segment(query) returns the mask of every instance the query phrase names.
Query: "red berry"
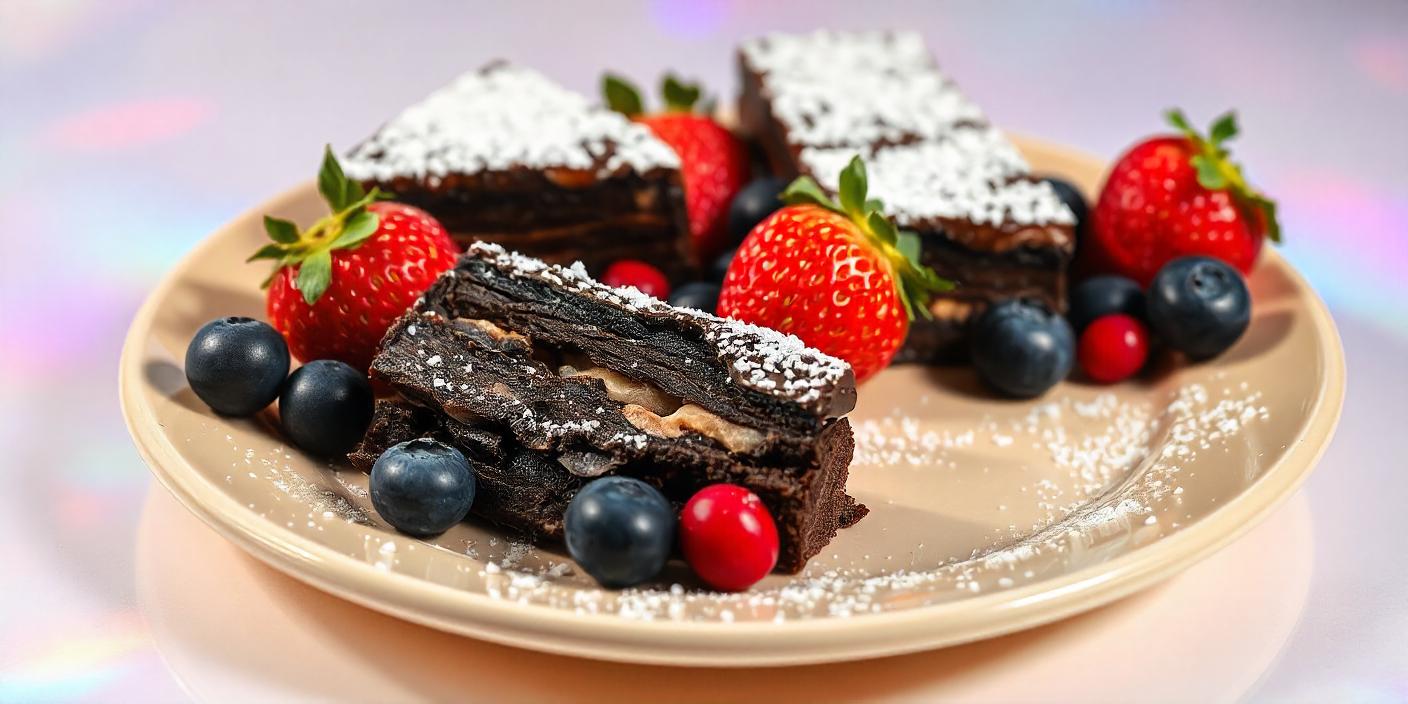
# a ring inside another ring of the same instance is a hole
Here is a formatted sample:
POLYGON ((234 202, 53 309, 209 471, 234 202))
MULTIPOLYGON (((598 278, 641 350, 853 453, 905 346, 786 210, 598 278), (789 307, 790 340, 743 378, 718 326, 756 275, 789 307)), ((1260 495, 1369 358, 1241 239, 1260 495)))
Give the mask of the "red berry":
POLYGON ((747 154, 741 143, 733 134, 709 117, 689 113, 668 112, 637 118, 675 151, 680 159, 688 218, 695 253, 700 261, 707 261, 718 255, 726 244, 726 218, 730 202, 747 181, 749 170, 747 154))
POLYGON ((1132 376, 1144 366, 1148 355, 1148 334, 1144 325, 1133 317, 1123 314, 1111 314, 1099 318, 1087 326, 1080 338, 1078 354, 1080 363, 1087 376, 1095 381, 1103 383, 1114 383, 1132 376))
POLYGON ((774 520, 757 495, 740 486, 729 484, 715 484, 700 490, 684 506, 680 519, 680 542, 687 561, 698 576, 712 587, 726 591, 743 591, 764 578, 776 565, 779 554, 779 540, 774 520))
POLYGON ((637 260, 620 260, 609 266, 601 277, 601 282, 614 287, 632 286, 642 292, 663 300, 667 298, 670 292, 670 286, 667 278, 660 270, 645 262, 637 260))
POLYGON ((420 209, 396 203, 372 203, 365 208, 379 217, 377 231, 354 248, 333 250, 331 258, 331 279, 325 291, 310 305, 297 285, 300 265, 283 266, 272 280, 267 297, 265 310, 271 324, 286 337, 291 351, 299 360, 337 359, 365 372, 387 328, 406 311, 440 274, 453 266, 459 251, 440 223, 420 209))
POLYGON ((1191 129, 1179 114, 1170 118, 1183 134, 1150 138, 1132 147, 1113 166, 1091 214, 1089 245, 1083 249, 1081 268, 1093 271, 1114 271, 1146 285, 1166 262, 1185 255, 1203 255, 1219 258, 1246 273, 1252 269, 1265 236, 1280 239, 1272 202, 1247 184, 1238 166, 1229 160, 1224 142, 1236 134, 1236 125, 1230 114, 1218 120, 1207 137, 1191 129))
POLYGON ((924 311, 933 292, 945 289, 945 282, 904 252, 918 249, 889 244, 913 235, 896 233, 891 223, 865 198, 865 168, 858 156, 845 170, 840 204, 831 201, 816 184, 802 181, 797 197, 809 202, 782 207, 757 224, 740 245, 725 276, 718 306, 718 314, 792 334, 807 344, 850 363, 858 382, 868 379, 889 364, 908 333, 911 310, 924 311))

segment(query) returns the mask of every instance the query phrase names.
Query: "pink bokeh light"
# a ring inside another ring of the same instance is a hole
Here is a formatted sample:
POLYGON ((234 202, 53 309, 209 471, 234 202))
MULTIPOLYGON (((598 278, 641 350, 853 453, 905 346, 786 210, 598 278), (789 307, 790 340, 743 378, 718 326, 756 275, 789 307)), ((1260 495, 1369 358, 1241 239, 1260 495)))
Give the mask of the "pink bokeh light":
POLYGON ((42 132, 41 141, 48 146, 69 151, 101 152, 140 148, 178 137, 191 131, 207 121, 215 112, 215 106, 208 100, 188 97, 166 97, 100 105, 66 116, 42 132))
POLYGON ((1399 93, 1408 93, 1408 33, 1394 37, 1375 37, 1363 40, 1351 45, 1350 50, 1353 61, 1360 71, 1381 86, 1399 93))

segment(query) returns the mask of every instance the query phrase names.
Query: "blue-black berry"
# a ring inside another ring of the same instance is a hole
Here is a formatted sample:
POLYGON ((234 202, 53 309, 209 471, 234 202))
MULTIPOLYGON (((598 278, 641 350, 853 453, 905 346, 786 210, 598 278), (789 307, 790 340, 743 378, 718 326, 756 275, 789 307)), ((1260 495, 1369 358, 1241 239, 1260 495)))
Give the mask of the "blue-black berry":
POLYGON ((674 290, 669 297, 669 303, 674 306, 691 308, 711 313, 715 313, 721 288, 718 284, 706 282, 691 282, 682 285, 674 290))
POLYGON ((728 216, 728 231, 731 245, 735 245, 743 239, 751 229, 769 215, 783 206, 779 196, 787 185, 787 181, 773 177, 764 177, 753 180, 735 195, 730 205, 728 216))
POLYGON ((280 397, 280 418, 282 431, 295 445, 313 454, 330 457, 344 455, 358 444, 371 420, 374 400, 373 392, 365 375, 343 362, 332 360, 317 360, 305 364, 290 375, 280 397))
POLYGON ((1102 275, 1086 279, 1071 291, 1067 318, 1077 333, 1081 332, 1094 320, 1107 315, 1124 314, 1141 321, 1145 319, 1145 293, 1138 283, 1131 279, 1116 275, 1102 275))
POLYGON ((589 574, 607 588, 623 588, 638 584, 654 577, 664 565, 673 546, 677 519, 669 503, 659 491, 637 479, 613 476, 596 480, 582 488, 570 503, 565 515, 566 545, 574 560, 589 574))
POLYGON ((1015 299, 999 302, 987 310, 975 321, 971 333, 971 355, 973 363, 981 378, 996 390, 1013 397, 1028 398, 1039 396, 1068 375, 1074 362, 1074 333, 1065 318, 1038 303, 1015 299))
POLYGON ((473 503, 476 491, 476 479, 470 464, 459 450, 432 439, 417 439, 396 445, 386 450, 375 462, 370 474, 369 486, 372 503, 379 515, 399 531, 416 536, 430 536, 440 534, 465 518, 473 503))
POLYGON ((1242 336, 1251 322, 1251 295, 1241 273, 1220 259, 1201 256, 1191 256, 1175 259, 1165 264, 1152 281, 1147 298, 1148 319, 1151 327, 1160 340, 1197 361, 1217 356, 1230 347, 1242 336))
POLYGON ((185 372, 189 384, 197 396, 217 413, 230 416, 249 416, 266 407, 277 397, 290 367, 289 349, 282 335, 268 324, 246 317, 226 317, 211 321, 200 328, 188 346, 185 359, 185 372))

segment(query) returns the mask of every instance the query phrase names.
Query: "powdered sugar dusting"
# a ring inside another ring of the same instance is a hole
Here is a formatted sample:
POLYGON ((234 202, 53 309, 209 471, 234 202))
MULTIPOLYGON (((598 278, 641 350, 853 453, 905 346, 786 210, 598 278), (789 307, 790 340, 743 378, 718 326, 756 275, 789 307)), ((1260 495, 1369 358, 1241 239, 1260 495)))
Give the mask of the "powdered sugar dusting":
POLYGON ((979 224, 1072 225, 1075 217, 1048 184, 1025 179, 1029 167, 1002 133, 989 125, 983 115, 934 64, 917 33, 822 31, 799 35, 774 34, 743 43, 741 50, 745 66, 761 74, 762 93, 774 118, 785 127, 788 141, 798 151, 802 169, 834 193, 841 168, 858 153, 867 161, 871 194, 884 202, 888 211, 903 227, 934 218, 967 219, 979 224))
POLYGON ((591 106, 584 97, 566 90, 535 71, 498 62, 465 75, 402 112, 347 156, 342 167, 354 179, 388 181, 399 177, 424 178, 433 186, 448 175, 504 170, 514 166, 592 170, 602 176, 624 168, 642 172, 657 168, 678 169, 678 157, 646 128, 613 111, 591 106))
MULTIPOLYGON (((994 547, 926 569, 839 566, 817 557, 803 574, 770 587, 735 595, 673 585, 612 592, 581 587, 581 582, 564 582, 540 570, 524 572, 490 564, 484 574, 494 598, 571 610, 580 614, 608 614, 631 620, 770 621, 861 616, 1024 586, 1051 572, 1068 571, 1103 560, 1112 548, 1142 544, 1181 527, 1182 462, 1193 454, 1217 449, 1248 426, 1269 416, 1257 393, 1215 395, 1199 383, 1173 389, 1158 411, 1150 401, 1122 401, 1110 393, 1087 399, 1065 398, 1034 404, 1025 415, 1002 420, 982 418, 965 432, 932 432, 908 418, 863 421, 857 427, 857 472, 866 472, 868 465, 914 466, 916 471, 952 471, 944 465, 948 453, 980 449, 1003 452, 1040 447, 1052 463, 1066 472, 1076 490, 1050 509, 1054 520, 1027 527, 994 547)), ((1048 500, 1034 493, 1032 501, 1048 500)))

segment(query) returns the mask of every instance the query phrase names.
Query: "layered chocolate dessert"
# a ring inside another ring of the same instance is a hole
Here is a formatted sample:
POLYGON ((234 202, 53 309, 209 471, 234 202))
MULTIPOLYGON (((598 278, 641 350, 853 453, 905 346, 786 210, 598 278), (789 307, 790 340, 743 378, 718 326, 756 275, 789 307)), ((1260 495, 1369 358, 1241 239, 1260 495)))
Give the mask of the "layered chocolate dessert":
POLYGON ((1049 185, 1030 176, 1027 164, 1015 148, 937 67, 919 35, 909 33, 824 31, 803 35, 771 35, 743 43, 738 54, 742 83, 739 111, 741 126, 759 142, 773 170, 783 176, 809 175, 834 194, 841 169, 857 153, 866 161, 870 191, 900 228, 916 231, 922 239, 922 262, 959 286, 936 297, 931 305, 934 321, 916 320, 899 361, 936 361, 952 357, 967 322, 991 302, 1016 297, 1038 298, 1059 311, 1065 307, 1066 271, 1074 250, 1074 216, 1049 185))
POLYGON ((481 517, 541 539, 561 539, 563 513, 577 490, 593 478, 614 474, 635 477, 653 485, 678 506, 703 487, 721 482, 741 485, 758 495, 775 518, 782 545, 777 570, 795 574, 842 529, 859 520, 868 510, 844 492, 854 441, 845 417, 857 400, 853 374, 846 363, 806 347, 796 337, 660 302, 631 288, 611 288, 592 280, 582 266, 558 267, 490 244, 475 244, 386 335, 370 374, 398 394, 380 405, 363 445, 350 458, 365 469, 390 445, 418 437, 432 437, 458 447, 475 465, 481 488, 472 510, 481 517))
POLYGON ((395 194, 397 201, 423 208, 437 218, 461 244, 488 240, 556 263, 582 262, 595 274, 617 259, 644 259, 671 276, 685 276, 696 268, 690 245, 678 156, 648 129, 559 86, 533 70, 498 62, 467 74, 399 114, 348 154, 342 164, 348 176, 395 194))

